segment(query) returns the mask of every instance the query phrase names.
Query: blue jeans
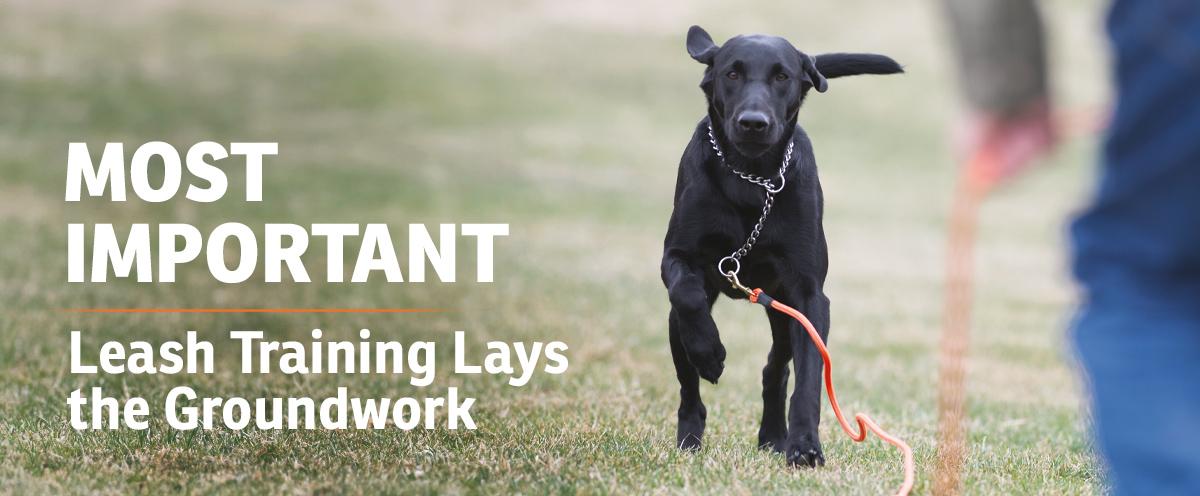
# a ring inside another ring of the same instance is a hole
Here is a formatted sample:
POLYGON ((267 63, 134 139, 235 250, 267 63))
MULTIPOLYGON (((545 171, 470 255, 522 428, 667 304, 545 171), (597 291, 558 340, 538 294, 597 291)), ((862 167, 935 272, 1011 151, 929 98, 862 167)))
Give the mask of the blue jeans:
POLYGON ((1192 0, 1116 0, 1109 14, 1108 29, 1115 53, 1117 93, 1115 115, 1104 144, 1100 182, 1094 202, 1071 224, 1075 274, 1084 291, 1084 302, 1071 336, 1091 392, 1096 442, 1109 470, 1110 484, 1116 494, 1145 495, 1181 494, 1200 495, 1200 3, 1192 0))

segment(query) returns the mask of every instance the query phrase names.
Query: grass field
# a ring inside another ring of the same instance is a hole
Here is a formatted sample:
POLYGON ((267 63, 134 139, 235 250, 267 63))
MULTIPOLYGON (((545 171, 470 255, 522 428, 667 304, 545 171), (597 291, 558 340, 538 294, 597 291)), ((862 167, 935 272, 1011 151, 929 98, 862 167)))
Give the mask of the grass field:
MULTIPOLYGON (((0 443, 0 492, 21 494, 158 492, 487 493, 785 493, 882 494, 899 484, 898 458, 883 442, 854 444, 841 434, 827 406, 822 431, 828 465, 820 470, 789 470, 781 457, 756 450, 760 371, 770 339, 760 310, 724 300, 714 311, 730 354, 720 386, 701 386, 710 414, 705 450, 693 455, 673 450, 677 389, 666 339, 667 302, 657 269, 678 157, 703 109, 698 66, 683 51, 686 27, 702 23, 718 40, 752 30, 782 34, 807 51, 881 51, 906 64, 906 76, 833 81, 829 92, 810 99, 800 117, 815 142, 826 194, 836 382, 845 407, 866 412, 911 443, 918 457, 918 492, 928 492, 935 442, 935 382, 944 226, 953 172, 946 129, 956 110, 956 92, 935 2, 712 3, 530 0, 465 4, 450 2, 253 3, 221 6, 140 0, 119 6, 23 1, 0 3, 0 443), (190 222, 205 230, 229 219, 253 225, 269 222, 507 222, 512 235, 498 243, 494 284, 221 284, 195 263, 173 284, 66 284, 66 223, 190 222), (448 345, 453 330, 467 330, 471 340, 564 340, 570 347, 571 370, 513 389, 497 378, 466 379, 444 373, 428 391, 387 376, 242 376, 233 372, 236 353, 223 352, 217 375, 84 377, 68 374, 68 331, 84 330, 88 347, 112 339, 170 340, 195 329, 220 345, 230 328, 264 328, 274 337, 303 339, 314 326, 347 338, 361 327, 398 340, 432 339, 448 345), (77 433, 67 425, 65 398, 73 389, 97 385, 160 402, 167 389, 185 382, 212 396, 325 396, 342 384, 365 396, 437 395, 451 385, 477 396, 476 431, 174 432, 158 421, 149 430, 77 433), (264 202, 63 203, 67 141, 102 142, 279 141, 280 154, 265 165, 264 202), (449 314, 393 316, 248 315, 72 315, 58 309, 80 307, 263 307, 446 306, 449 314)), ((1097 464, 1089 452, 1079 390, 1062 338, 1073 296, 1064 268, 1061 226, 1085 192, 1094 141, 1071 142, 1040 172, 1001 192, 985 207, 969 384, 971 457, 964 473, 967 494, 1083 494, 1103 489, 1097 464)), ((1044 2, 1056 52, 1058 99, 1067 106, 1096 105, 1106 96, 1097 9, 1090 1, 1044 2)))

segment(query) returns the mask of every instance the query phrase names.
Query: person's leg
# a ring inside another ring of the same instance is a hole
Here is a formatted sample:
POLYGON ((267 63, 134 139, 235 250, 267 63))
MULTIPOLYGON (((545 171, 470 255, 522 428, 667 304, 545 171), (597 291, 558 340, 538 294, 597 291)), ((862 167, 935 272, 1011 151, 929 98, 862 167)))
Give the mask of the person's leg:
POLYGON ((1112 487, 1117 494, 1200 494, 1200 365, 1200 3, 1188 0, 1117 0, 1109 17, 1109 29, 1116 55, 1117 107, 1105 146, 1099 190, 1093 204, 1073 223, 1074 269, 1086 296, 1072 336, 1080 361, 1088 377, 1098 447, 1109 467, 1112 487))
POLYGON ((1120 304, 1107 305, 1094 303, 1083 310, 1074 334, 1078 358, 1088 374, 1097 443, 1107 463, 1114 492, 1121 495, 1150 494, 1200 494, 1200 365, 1200 321, 1193 315, 1171 315, 1165 312, 1143 311, 1120 304))

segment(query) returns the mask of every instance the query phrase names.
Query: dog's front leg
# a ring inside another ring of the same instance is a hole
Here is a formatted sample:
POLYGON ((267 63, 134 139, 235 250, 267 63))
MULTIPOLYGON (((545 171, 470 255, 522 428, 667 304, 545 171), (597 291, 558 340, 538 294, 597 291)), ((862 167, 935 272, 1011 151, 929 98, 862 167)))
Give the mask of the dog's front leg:
POLYGON ((669 318, 669 330, 671 351, 677 377, 680 384, 680 402, 677 412, 678 419, 676 444, 679 449, 687 451, 700 449, 706 423, 706 409, 701 399, 699 387, 699 376, 696 369, 690 362, 683 342, 684 326, 677 311, 671 310, 669 318))
POLYGON ((706 421, 706 410, 700 397, 699 384, 700 377, 715 383, 723 370, 725 351, 710 313, 711 306, 717 295, 715 288, 707 288, 702 279, 684 264, 664 262, 663 276, 669 292, 672 307, 669 318, 669 334, 672 356, 680 386, 680 405, 678 411, 677 446, 684 450, 694 450, 700 448, 706 421))
POLYGON ((715 384, 723 371, 726 351, 720 340, 719 333, 711 314, 711 307, 719 293, 717 289, 706 284, 700 270, 679 259, 664 259, 663 276, 667 288, 673 316, 672 323, 678 323, 680 341, 689 361, 703 379, 715 384))
MULTIPOLYGON (((821 409, 821 387, 823 362, 819 352, 801 324, 789 318, 796 380, 790 406, 788 442, 785 452, 789 465, 815 467, 825 463, 818 431, 821 409)), ((809 293, 803 300, 802 312, 809 318, 823 340, 827 340, 829 329, 829 300, 819 291, 809 293)), ((802 292, 793 292, 790 294, 805 294, 802 292)))

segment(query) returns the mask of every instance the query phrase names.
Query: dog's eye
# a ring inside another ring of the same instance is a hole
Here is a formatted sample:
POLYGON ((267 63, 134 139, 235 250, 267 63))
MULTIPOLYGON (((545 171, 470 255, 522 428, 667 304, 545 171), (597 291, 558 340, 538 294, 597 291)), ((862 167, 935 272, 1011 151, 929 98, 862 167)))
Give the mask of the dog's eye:
POLYGON ((739 74, 735 71, 729 71, 726 76, 730 79, 735 80, 739 79, 739 74))
POLYGON ((789 77, 786 73, 780 73, 776 74, 775 79, 778 81, 786 81, 790 78, 789 77))

